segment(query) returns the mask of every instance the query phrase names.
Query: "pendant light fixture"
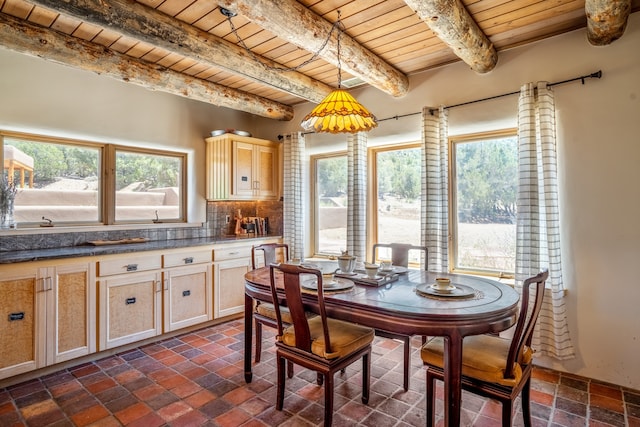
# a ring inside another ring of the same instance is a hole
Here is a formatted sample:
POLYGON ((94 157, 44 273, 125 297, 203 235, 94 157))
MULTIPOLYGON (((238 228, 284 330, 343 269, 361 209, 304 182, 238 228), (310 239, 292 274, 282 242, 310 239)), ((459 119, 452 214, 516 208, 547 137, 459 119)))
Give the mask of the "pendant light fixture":
POLYGON ((304 118, 301 125, 307 131, 336 133, 353 133, 369 131, 377 126, 376 118, 347 91, 341 88, 342 83, 340 53, 340 39, 342 31, 340 27, 340 13, 338 10, 337 60, 338 58, 338 88, 333 91, 326 97, 308 114, 304 118))

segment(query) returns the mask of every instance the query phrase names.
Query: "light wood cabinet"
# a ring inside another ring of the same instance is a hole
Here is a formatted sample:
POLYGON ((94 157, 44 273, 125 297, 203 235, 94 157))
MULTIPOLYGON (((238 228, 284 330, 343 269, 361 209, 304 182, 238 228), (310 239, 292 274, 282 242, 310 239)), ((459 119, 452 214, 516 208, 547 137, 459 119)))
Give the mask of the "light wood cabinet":
POLYGON ((163 255, 164 275, 164 294, 163 299, 164 331, 167 332, 204 322, 213 319, 212 255, 212 249, 192 250, 176 252, 163 255))
POLYGON ((214 249, 214 264, 213 262, 215 295, 214 302, 214 317, 218 318, 240 313, 244 312, 244 276, 251 268, 251 245, 234 246, 226 246, 214 249))
POLYGON ((75 260, 55 265, 44 263, 22 264, 2 266, 2 278, 0 282, 0 343, 0 378, 8 377, 89 354, 96 351, 95 317, 96 312, 95 272, 94 263, 75 260))
POLYGON ((279 197, 280 189, 279 156, 280 144, 271 141, 228 134, 207 138, 206 163, 206 192, 208 200, 275 200, 279 197))
POLYGON ((150 254, 132 257, 119 255, 110 258, 98 261, 99 311, 99 334, 100 350, 108 349, 158 335, 162 332, 162 295, 161 254, 150 254))

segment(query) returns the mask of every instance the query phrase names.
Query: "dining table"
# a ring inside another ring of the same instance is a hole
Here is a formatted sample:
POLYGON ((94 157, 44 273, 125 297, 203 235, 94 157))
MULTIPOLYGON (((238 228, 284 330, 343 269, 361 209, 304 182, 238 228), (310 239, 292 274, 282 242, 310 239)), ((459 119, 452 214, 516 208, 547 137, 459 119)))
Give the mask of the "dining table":
MULTIPOLYGON (((460 274, 446 274, 414 269, 400 269, 390 275, 389 279, 373 284, 358 280, 358 275, 350 282, 353 286, 344 283, 347 278, 336 279, 340 285, 336 291, 323 287, 327 316, 364 325, 378 330, 411 336, 440 336, 444 338, 444 410, 445 426, 460 426, 462 360, 463 340, 466 336, 505 331, 515 323, 518 307, 519 295, 512 287, 489 278, 460 274), (432 286, 437 278, 450 278, 451 283, 458 291, 454 293, 435 292, 432 286)), ((254 301, 273 302, 270 285, 270 267, 261 267, 245 274, 245 349, 244 360, 245 380, 248 384, 252 379, 252 338, 254 301)), ((317 296, 312 292, 307 292, 308 298, 305 302, 308 310, 317 312, 317 296)), ((283 292, 279 304, 286 305, 283 292)), ((280 289, 282 284, 276 283, 280 289)))

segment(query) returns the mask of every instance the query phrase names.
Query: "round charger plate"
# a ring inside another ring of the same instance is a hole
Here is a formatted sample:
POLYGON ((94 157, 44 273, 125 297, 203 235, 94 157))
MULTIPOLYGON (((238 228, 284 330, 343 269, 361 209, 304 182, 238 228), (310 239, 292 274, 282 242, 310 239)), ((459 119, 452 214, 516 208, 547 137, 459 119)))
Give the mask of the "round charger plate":
POLYGON ((439 283, 435 283, 430 285, 431 289, 439 293, 450 293, 457 288, 455 286, 451 284, 450 284, 445 288, 440 287, 439 283))
POLYGON ((464 285, 454 285, 454 289, 447 291, 441 291, 436 289, 430 284, 421 284, 416 287, 416 291, 420 294, 428 296, 434 296, 448 298, 462 298, 467 297, 474 296, 476 291, 472 288, 464 285))
POLYGON ((400 266, 390 266, 392 267, 388 269, 384 269, 382 268, 378 271, 383 274, 401 274, 405 273, 409 271, 408 268, 400 266))
MULTIPOLYGON (((342 280, 338 278, 334 278, 333 280, 323 280, 323 291, 335 291, 348 289, 354 286, 353 282, 349 280, 342 280)), ((306 289, 315 290, 319 289, 318 288, 316 278, 312 277, 301 281, 301 286, 306 289)))

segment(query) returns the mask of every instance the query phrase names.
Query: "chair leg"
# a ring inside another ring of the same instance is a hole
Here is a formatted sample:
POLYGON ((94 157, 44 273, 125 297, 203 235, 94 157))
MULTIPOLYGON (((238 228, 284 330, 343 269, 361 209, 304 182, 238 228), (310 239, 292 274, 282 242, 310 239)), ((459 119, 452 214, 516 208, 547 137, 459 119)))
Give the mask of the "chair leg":
POLYGON ((409 387, 409 381, 410 361, 411 351, 410 344, 411 336, 404 336, 404 374, 403 381, 404 391, 408 391, 409 387))
POLYGON ((429 372, 427 367, 426 380, 426 427, 433 427, 435 420, 435 385, 436 387, 435 377, 432 377, 429 372))
POLYGON ((333 403, 334 379, 333 372, 326 375, 324 388, 325 400, 325 404, 324 427, 332 427, 333 403))
POLYGON ((531 378, 529 377, 523 387, 521 397, 522 410, 524 421, 524 427, 531 427, 532 425, 531 421, 530 400, 530 392, 531 378))
POLYGON ((362 359, 363 366, 362 373, 363 377, 362 390, 362 403, 367 404, 369 400, 370 390, 370 375, 371 353, 369 352, 363 355, 363 361, 362 359))
POLYGON ((505 400, 503 401, 502 402, 502 426, 505 427, 511 427, 512 425, 512 414, 513 416, 512 407, 512 401, 510 400, 505 400))
POLYGON ((277 355, 277 395, 276 410, 283 410, 283 406, 285 387, 285 358, 277 355))
POLYGON ((262 324, 256 319, 254 323, 255 323, 255 363, 260 363, 262 344, 262 324))

